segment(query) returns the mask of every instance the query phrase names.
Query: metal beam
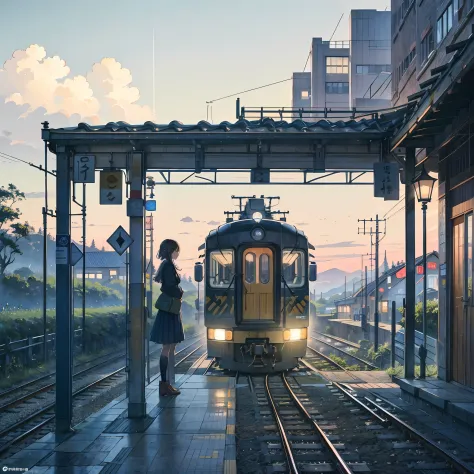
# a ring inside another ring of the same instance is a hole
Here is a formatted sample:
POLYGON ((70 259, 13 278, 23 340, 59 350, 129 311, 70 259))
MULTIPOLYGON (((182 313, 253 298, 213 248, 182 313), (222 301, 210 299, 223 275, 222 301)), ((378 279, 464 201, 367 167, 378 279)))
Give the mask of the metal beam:
POLYGON ((415 152, 415 148, 406 148, 406 154, 405 177, 405 231, 406 275, 406 297, 405 320, 405 353, 404 357, 405 373, 406 378, 414 378, 415 374, 415 307, 416 301, 415 248, 415 195, 412 181, 415 176, 415 167, 416 161, 415 152))
POLYGON ((70 233, 71 225, 70 221, 71 207, 71 158, 64 147, 60 146, 57 151, 57 177, 56 181, 57 203, 56 215, 57 219, 56 252, 56 394, 56 433, 66 433, 71 431, 72 413, 72 395, 73 357, 72 334, 73 327, 71 290, 72 286, 72 275, 70 261, 70 233))
POLYGON ((130 197, 127 202, 127 214, 130 219, 130 235, 133 240, 129 250, 130 254, 130 283, 129 287, 130 295, 130 331, 128 337, 130 352, 130 370, 128 382, 129 399, 128 408, 128 418, 142 418, 146 416, 145 384, 145 337, 144 296, 144 240, 143 236, 144 220, 143 182, 144 174, 144 158, 142 153, 133 153, 130 158, 130 167, 129 171, 130 181, 130 197))

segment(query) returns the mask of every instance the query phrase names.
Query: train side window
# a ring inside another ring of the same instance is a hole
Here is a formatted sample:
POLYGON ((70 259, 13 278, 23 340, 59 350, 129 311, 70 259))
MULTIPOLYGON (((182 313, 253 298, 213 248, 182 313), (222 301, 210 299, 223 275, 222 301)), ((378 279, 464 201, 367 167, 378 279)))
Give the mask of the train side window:
MULTIPOLYGON (((304 286, 306 275, 305 255, 303 251, 299 250, 294 250, 286 249, 283 250, 282 263, 283 276, 288 287, 292 288, 304 286)), ((282 282, 282 288, 286 285, 282 282)))
POLYGON ((220 250, 210 252, 209 265, 209 285, 214 288, 226 288, 230 286, 231 289, 234 284, 233 278, 235 273, 234 266, 234 255, 233 250, 220 250))
POLYGON ((251 283, 255 283, 256 281, 256 254, 250 252, 246 254, 245 259, 245 281, 250 284, 251 283))
POLYGON ((269 283, 270 279, 270 260, 269 255, 265 254, 261 254, 259 258, 259 277, 260 283, 265 284, 269 283))

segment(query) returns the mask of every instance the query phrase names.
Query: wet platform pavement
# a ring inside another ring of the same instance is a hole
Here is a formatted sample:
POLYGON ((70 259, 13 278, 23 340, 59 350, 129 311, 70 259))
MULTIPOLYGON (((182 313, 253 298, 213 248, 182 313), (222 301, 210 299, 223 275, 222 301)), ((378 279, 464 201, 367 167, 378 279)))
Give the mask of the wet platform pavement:
POLYGON ((48 434, 6 460, 0 460, 0 467, 28 468, 28 473, 88 473, 92 474, 175 473, 236 473, 235 426, 235 378, 229 377, 184 374, 177 378, 176 386, 180 388, 181 394, 176 397, 159 397, 158 390, 159 380, 153 382, 146 388, 147 404, 147 417, 140 420, 127 419, 127 399, 123 396, 113 401, 75 427, 76 433, 65 435, 48 434))

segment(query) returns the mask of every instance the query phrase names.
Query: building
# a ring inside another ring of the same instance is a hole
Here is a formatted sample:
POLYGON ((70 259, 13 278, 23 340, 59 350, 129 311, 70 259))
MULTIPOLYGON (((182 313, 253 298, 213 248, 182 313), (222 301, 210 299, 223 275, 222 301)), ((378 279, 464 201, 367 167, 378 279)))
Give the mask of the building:
POLYGON ((311 73, 293 73, 293 98, 292 103, 294 108, 311 108, 347 111, 355 107, 359 110, 372 110, 390 107, 390 80, 391 62, 390 29, 390 12, 371 10, 352 10, 349 21, 348 41, 324 41, 319 37, 313 38, 311 50, 311 73))
MULTIPOLYGON (((125 280, 126 271, 125 256, 119 256, 116 252, 98 251, 90 251, 85 253, 85 279, 106 280, 104 281, 115 279, 125 280)), ((74 277, 79 279, 82 278, 83 268, 82 260, 81 259, 74 268, 74 277)))
MULTIPOLYGON (((414 107, 392 139, 392 150, 399 150, 407 175, 412 177, 423 165, 431 174, 438 173, 438 203, 428 204, 439 208, 439 269, 440 285, 439 292, 438 375, 440 379, 474 388, 474 345, 474 301, 472 291, 473 269, 472 265, 474 193, 474 141, 473 137, 474 107, 474 0, 426 0, 422 2, 392 0, 393 32, 392 36, 394 80, 392 86, 392 99, 394 105, 410 102, 414 107)), ((413 216, 407 211, 407 219, 412 222, 413 216)))
MULTIPOLYGON (((395 302, 396 310, 396 322, 398 323, 403 316, 400 310, 403 306, 403 302, 405 297, 406 269, 405 263, 401 263, 393 266, 379 276, 379 322, 384 323, 390 323, 392 302, 395 302)), ((338 319, 347 319, 360 320, 365 306, 365 294, 366 292, 365 285, 352 296, 353 297, 336 302, 337 314, 338 319)), ((439 282, 439 256, 437 252, 433 251, 427 255, 427 299, 438 300, 439 282)), ((417 302, 421 302, 423 298, 423 258, 421 255, 416 261, 416 295, 417 302)), ((371 281, 367 286, 367 301, 368 303, 367 320, 374 322, 375 302, 375 281, 371 281)))

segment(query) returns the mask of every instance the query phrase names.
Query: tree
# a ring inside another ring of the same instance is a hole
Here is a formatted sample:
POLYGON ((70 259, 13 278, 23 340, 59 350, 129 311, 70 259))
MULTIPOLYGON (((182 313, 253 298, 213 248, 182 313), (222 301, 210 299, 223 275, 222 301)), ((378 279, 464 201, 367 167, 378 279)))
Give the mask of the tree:
POLYGON ((28 222, 23 223, 17 222, 21 216, 20 208, 14 207, 15 204, 25 199, 24 193, 20 192, 16 186, 10 183, 7 188, 0 186, 0 275, 3 276, 8 266, 14 262, 17 255, 22 255, 19 245, 19 241, 27 237, 33 229, 29 226, 28 222))
POLYGON ((95 241, 93 238, 91 245, 91 249, 95 251, 97 250, 96 243, 95 245, 95 241))
POLYGON ((23 267, 16 269, 13 273, 25 279, 27 279, 32 276, 34 275, 34 273, 30 268, 26 267, 23 267))

